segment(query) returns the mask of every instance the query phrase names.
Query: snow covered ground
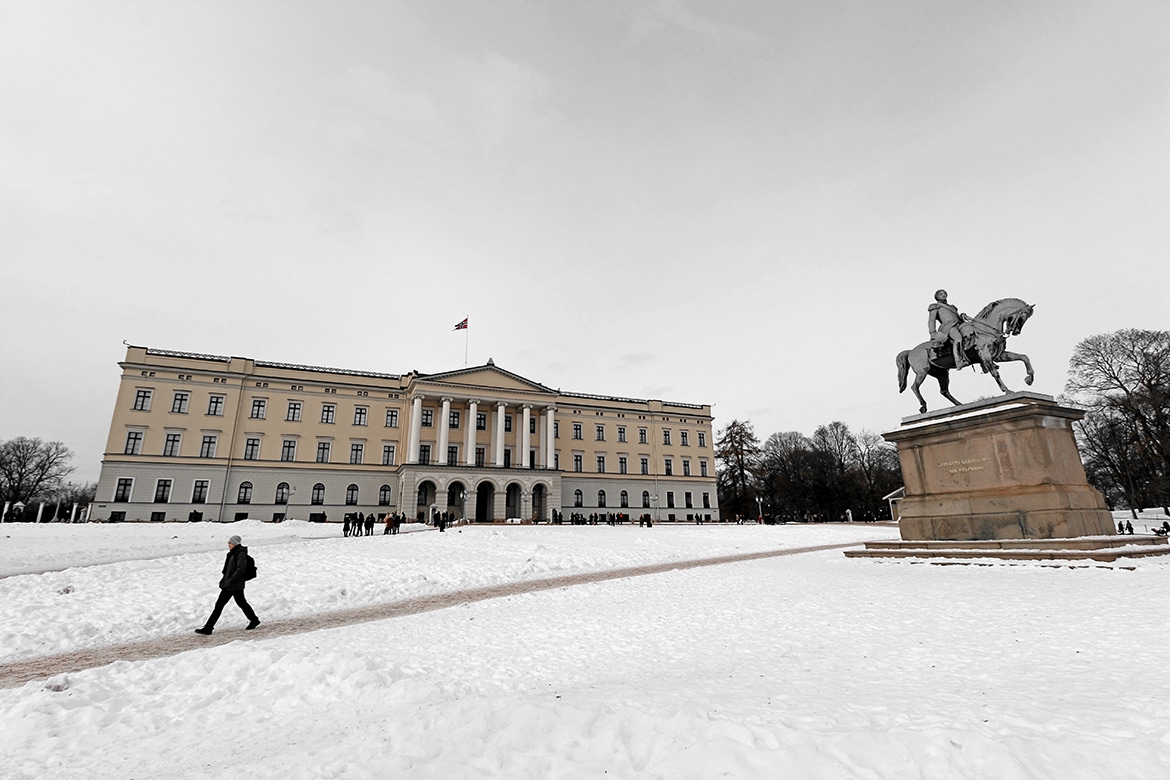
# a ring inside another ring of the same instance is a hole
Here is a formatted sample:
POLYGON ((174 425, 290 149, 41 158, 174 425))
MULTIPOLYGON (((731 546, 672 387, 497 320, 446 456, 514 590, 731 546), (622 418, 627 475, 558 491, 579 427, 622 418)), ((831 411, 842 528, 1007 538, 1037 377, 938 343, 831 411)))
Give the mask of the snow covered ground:
MULTIPOLYGON (((1139 559, 1126 564, 1066 568, 1031 563, 960 566, 845 558, 838 549, 534 592, 404 617, 265 639, 264 628, 244 634, 242 616, 230 603, 215 633, 243 639, 153 660, 130 660, 0 690, 0 778, 597 778, 1170 778, 1170 703, 1162 673, 1170 632, 1164 617, 1170 559, 1139 559)), ((247 587, 249 599, 266 622, 498 583, 727 554, 896 537, 893 527, 861 525, 776 526, 470 527, 442 534, 416 526, 396 537, 341 538, 336 526, 246 521, 227 525, 0 525, 0 585, 0 665, 57 653, 184 634, 201 624, 213 602, 228 535, 239 532, 257 560, 261 576, 247 587)))

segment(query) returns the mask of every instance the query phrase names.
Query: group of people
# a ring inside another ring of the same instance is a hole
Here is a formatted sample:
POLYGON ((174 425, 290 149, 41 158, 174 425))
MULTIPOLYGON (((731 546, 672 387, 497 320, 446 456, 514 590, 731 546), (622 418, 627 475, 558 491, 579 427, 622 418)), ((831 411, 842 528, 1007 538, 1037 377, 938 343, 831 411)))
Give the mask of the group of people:
POLYGON ((373 531, 376 518, 372 512, 368 516, 359 511, 355 514, 346 514, 343 519, 343 534, 345 537, 356 536, 368 536, 373 535, 373 531))

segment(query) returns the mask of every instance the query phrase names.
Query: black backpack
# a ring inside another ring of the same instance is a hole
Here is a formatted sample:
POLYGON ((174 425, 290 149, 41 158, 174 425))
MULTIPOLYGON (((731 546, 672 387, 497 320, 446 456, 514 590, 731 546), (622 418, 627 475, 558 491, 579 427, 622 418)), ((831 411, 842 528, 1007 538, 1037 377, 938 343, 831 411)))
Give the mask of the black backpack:
POLYGON ((256 578, 257 574, 257 568, 254 559, 250 554, 246 554, 245 558, 244 575, 244 580, 248 581, 256 578))

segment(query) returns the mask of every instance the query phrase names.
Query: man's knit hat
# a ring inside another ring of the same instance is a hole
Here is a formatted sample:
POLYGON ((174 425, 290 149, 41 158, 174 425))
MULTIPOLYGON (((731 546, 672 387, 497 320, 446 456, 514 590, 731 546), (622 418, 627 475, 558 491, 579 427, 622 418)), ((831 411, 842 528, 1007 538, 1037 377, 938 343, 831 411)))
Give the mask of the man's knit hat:
POLYGON ((242 541, 240 535, 234 535, 229 538, 228 543, 234 545, 240 545, 242 541))

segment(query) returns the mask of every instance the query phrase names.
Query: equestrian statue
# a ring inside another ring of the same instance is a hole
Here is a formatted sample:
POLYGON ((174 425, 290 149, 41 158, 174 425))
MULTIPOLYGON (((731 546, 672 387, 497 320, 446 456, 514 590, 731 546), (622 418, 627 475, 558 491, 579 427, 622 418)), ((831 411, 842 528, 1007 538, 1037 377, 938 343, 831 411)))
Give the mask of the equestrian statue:
POLYGON ((913 369, 916 381, 910 386, 920 403, 920 414, 928 410, 919 388, 927 375, 934 376, 938 381, 941 394, 955 405, 961 404, 949 393, 949 371, 978 363, 984 373, 991 373, 1004 394, 1011 392, 1000 378, 998 363, 1022 361, 1026 368, 1025 384, 1031 385, 1035 376, 1027 355, 1006 351, 1007 337, 1018 335, 1033 312, 1034 306, 1015 298, 1000 299, 987 305, 974 318, 961 313, 948 301, 945 289, 935 292, 935 302, 928 307, 928 328, 931 338, 911 349, 901 352, 897 357, 899 392, 906 390, 909 369, 913 369))

